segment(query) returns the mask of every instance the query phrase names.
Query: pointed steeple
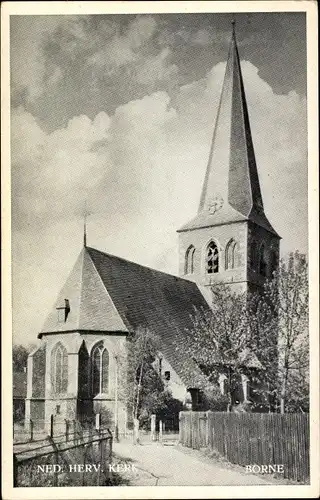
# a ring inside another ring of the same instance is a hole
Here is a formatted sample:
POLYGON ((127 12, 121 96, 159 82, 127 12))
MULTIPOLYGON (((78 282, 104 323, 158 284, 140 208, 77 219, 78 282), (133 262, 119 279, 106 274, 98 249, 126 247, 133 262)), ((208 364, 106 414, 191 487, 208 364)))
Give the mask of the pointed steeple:
POLYGON ((252 220, 269 231, 275 232, 266 217, 264 212, 259 180, 251 132, 247 105, 235 32, 235 24, 233 20, 232 34, 226 68, 209 157, 197 217, 180 230, 188 230, 198 227, 203 227, 241 220, 252 220))
POLYGON ((236 40, 234 21, 232 35, 223 85, 209 158, 205 180, 203 186, 199 208, 200 213, 210 201, 212 195, 220 196, 243 215, 248 216, 254 206, 259 210, 263 209, 262 200, 250 127, 248 112, 239 55, 236 40), (219 187, 221 192, 216 192, 219 187))

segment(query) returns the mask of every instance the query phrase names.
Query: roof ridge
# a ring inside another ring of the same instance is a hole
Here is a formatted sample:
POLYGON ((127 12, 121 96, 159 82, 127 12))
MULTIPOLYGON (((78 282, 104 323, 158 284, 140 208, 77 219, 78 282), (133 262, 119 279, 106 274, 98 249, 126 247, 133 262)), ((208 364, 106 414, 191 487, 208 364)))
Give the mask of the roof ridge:
POLYGON ((156 269, 149 266, 146 266, 130 260, 123 257, 121 257, 105 252, 102 251, 92 247, 85 247, 88 251, 92 250, 110 258, 112 258, 126 262, 137 266, 141 268, 147 269, 153 272, 155 272, 172 278, 193 284, 195 283, 185 278, 156 269))
MULTIPOLYGON (((114 309, 118 315, 126 331, 130 331, 130 326, 126 318, 123 318, 115 304, 113 299, 106 286, 98 270, 92 257, 88 251, 88 256, 93 267, 95 273, 98 277, 99 281, 100 281, 107 296, 109 298, 114 309)), ((84 298, 82 294, 82 289, 81 291, 81 306, 82 304, 82 300, 84 300, 84 298)), ((81 318, 81 308, 80 306, 80 320, 81 318)))

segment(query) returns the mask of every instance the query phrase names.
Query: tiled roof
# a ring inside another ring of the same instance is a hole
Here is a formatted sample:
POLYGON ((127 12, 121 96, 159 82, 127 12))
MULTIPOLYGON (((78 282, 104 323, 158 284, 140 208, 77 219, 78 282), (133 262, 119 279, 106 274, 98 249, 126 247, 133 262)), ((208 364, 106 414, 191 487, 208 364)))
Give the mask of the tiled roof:
POLYGON ((188 280, 158 271, 88 247, 84 247, 40 333, 39 337, 46 333, 68 332, 73 330, 130 333, 141 327, 146 327, 160 339, 161 351, 171 365, 187 386, 194 387, 206 384, 206 380, 199 368, 188 357, 187 360, 179 346, 184 345, 185 340, 193 326, 191 318, 196 309, 210 309, 206 301, 196 284, 188 280), (56 308, 64 305, 64 299, 69 299, 70 311, 66 321, 59 322, 56 308))
POLYGON ((25 399, 27 395, 27 373, 23 372, 13 372, 13 399, 25 399))
POLYGON ((91 248, 87 249, 100 276, 118 312, 129 330, 133 331, 139 327, 146 327, 160 339, 162 353, 187 386, 198 387, 200 383, 205 384, 206 380, 199 368, 178 348, 177 344, 182 345, 187 336, 191 332, 193 325, 191 318, 196 309, 209 309, 208 305, 196 284, 190 281, 149 268, 99 251, 91 248))
POLYGON ((84 330, 118 332, 126 332, 128 331, 116 309, 98 273, 85 246, 79 256, 47 319, 39 335, 40 339, 43 333, 72 331, 77 330, 84 330), (64 307, 64 299, 68 299, 70 306, 70 311, 67 317, 66 321, 60 319, 57 308, 64 307))

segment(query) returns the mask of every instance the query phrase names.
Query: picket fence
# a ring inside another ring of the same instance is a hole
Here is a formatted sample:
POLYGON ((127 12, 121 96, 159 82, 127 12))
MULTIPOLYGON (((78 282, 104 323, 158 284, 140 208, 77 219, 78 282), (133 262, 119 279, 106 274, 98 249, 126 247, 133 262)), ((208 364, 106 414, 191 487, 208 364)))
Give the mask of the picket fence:
POLYGON ((304 483, 308 482, 309 476, 309 414, 284 414, 213 412, 188 412, 180 412, 179 441, 182 445, 196 449, 209 448, 216 451, 232 463, 243 466, 252 465, 271 465, 278 464, 284 466, 284 478, 304 483))

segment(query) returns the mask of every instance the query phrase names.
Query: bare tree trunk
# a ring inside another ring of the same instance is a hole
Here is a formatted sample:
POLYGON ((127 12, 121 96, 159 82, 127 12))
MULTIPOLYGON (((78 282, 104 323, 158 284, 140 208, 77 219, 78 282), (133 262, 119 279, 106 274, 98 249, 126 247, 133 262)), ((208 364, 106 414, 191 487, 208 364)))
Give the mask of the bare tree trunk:
POLYGON ((288 371, 288 367, 286 362, 285 366, 285 370, 284 377, 281 389, 280 402, 280 413, 283 414, 285 413, 285 406, 287 391, 288 371))
POLYGON ((134 411, 134 418, 137 419, 139 403, 140 401, 140 394, 142 382, 143 368, 144 361, 143 363, 143 360, 140 366, 139 382, 138 383, 137 394, 136 403, 134 411))
POLYGON ((232 389, 231 384, 232 380, 231 367, 228 367, 228 395, 229 401, 227 407, 227 412, 230 412, 232 407, 232 389))

